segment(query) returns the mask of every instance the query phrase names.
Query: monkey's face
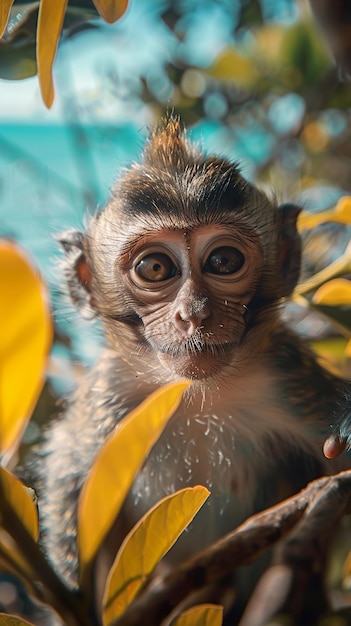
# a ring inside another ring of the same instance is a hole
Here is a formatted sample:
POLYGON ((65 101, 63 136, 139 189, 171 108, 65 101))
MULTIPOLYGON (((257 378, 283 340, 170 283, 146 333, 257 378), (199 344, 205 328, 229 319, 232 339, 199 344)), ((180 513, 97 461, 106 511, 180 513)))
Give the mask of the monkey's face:
POLYGON ((233 373, 247 357, 252 359, 252 344, 259 339, 265 342, 270 335, 264 331, 275 324, 277 303, 292 292, 297 282, 300 264, 300 240, 295 226, 299 209, 293 205, 278 206, 242 177, 237 165, 215 157, 206 157, 191 147, 182 133, 178 118, 171 118, 155 132, 146 146, 141 163, 132 165, 118 181, 104 210, 91 220, 86 234, 70 231, 60 238, 68 259, 64 267, 72 299, 86 318, 97 316, 101 319, 112 349, 127 360, 136 355, 136 368, 145 354, 142 367, 154 372, 157 367, 161 379, 180 377, 201 380, 233 373), (247 325, 247 308, 253 309, 252 321, 247 325))
POLYGON ((262 261, 262 254, 256 239, 243 238, 238 227, 206 225, 192 229, 166 229, 141 235, 136 239, 126 258, 122 258, 121 269, 124 276, 125 287, 134 303, 134 308, 142 323, 140 329, 142 341, 150 348, 164 367, 175 375, 192 379, 204 379, 215 376, 234 361, 246 329, 245 314, 260 277, 262 261))

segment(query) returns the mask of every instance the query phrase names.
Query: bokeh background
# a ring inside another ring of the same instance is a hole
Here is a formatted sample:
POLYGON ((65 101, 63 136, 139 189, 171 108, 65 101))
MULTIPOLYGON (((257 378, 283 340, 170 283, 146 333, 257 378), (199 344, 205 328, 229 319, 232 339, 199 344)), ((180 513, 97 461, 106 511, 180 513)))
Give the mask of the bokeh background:
MULTIPOLYGON (((55 102, 49 111, 42 102, 35 68, 35 12, 29 12, 14 46, 0 45, 0 235, 13 238, 29 250, 49 284, 56 330, 48 384, 37 409, 40 421, 53 412, 56 396, 69 391, 80 367, 93 361, 99 349, 99 329, 83 322, 76 317, 65 297, 59 266, 60 252, 54 235, 72 227, 83 227, 87 216, 104 205, 111 185, 121 169, 137 159, 149 130, 167 112, 174 111, 180 114, 191 138, 204 149, 240 162, 245 176, 275 192, 280 201, 293 200, 313 213, 330 207, 351 188, 350 83, 345 69, 335 63, 308 3, 303 0, 131 0, 127 12, 117 23, 110 26, 81 6, 79 17, 67 19, 54 67, 55 102)), ((345 248, 350 238, 350 226, 329 224, 312 243, 312 273, 338 256, 345 248)), ((316 334, 323 331, 314 317, 307 329, 301 324, 301 332, 316 334)), ((35 420, 27 433, 28 443, 36 437, 35 420)), ((23 19, 24 5, 16 2, 14 6, 23 19)), ((69 3, 75 9, 87 2, 69 3)), ((11 19, 16 25, 16 10, 11 19)))

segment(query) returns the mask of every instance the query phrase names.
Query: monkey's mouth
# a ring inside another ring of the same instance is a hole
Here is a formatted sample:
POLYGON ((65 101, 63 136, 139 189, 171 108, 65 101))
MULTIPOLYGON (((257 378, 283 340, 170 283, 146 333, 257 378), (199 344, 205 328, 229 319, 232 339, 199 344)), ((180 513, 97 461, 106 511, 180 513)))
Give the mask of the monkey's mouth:
POLYGON ((163 346, 159 349, 159 353, 175 357, 181 356, 189 358, 201 355, 207 355, 211 357, 218 357, 232 352, 237 345, 238 344, 234 342, 210 343, 205 342, 201 340, 192 338, 181 344, 171 344, 163 346))
POLYGON ((232 360, 233 352, 238 344, 234 342, 210 343, 202 341, 196 340, 196 343, 192 338, 181 344, 169 344, 162 347, 158 352, 159 358, 163 365, 178 375, 186 378, 199 380, 208 378, 214 376, 222 370, 224 366, 229 364, 232 360))

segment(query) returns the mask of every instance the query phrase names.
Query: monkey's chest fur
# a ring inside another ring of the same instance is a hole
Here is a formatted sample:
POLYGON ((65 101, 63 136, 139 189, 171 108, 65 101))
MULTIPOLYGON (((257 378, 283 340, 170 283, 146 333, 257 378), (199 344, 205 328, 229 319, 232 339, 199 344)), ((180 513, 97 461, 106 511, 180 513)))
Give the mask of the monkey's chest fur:
MULTIPOLYGON (((189 393, 167 425, 162 435, 150 453, 136 479, 122 511, 123 531, 127 532, 146 511, 164 496, 187 486, 205 485, 212 494, 189 528, 171 550, 168 559, 174 563, 189 557, 232 530, 248 516, 286 497, 323 472, 321 446, 325 434, 317 418, 310 423, 294 413, 290 398, 288 403, 275 383, 274 372, 258 364, 250 367, 243 375, 212 391, 189 393)), ((98 452, 108 436, 124 416, 158 386, 150 382, 150 375, 126 369, 126 364, 107 354, 84 380, 63 419, 54 424, 47 436, 40 462, 41 487, 39 491, 41 517, 45 531, 45 544, 57 570, 69 582, 75 585, 77 572, 76 527, 77 498, 82 485, 98 452)), ((324 400, 319 390, 315 390, 322 407, 324 400)), ((328 471, 336 471, 329 464, 328 471)), ((326 415, 320 418, 326 423, 326 415)))
POLYGON ((273 504, 301 488, 310 480, 324 472, 321 450, 322 440, 317 432, 309 433, 307 425, 302 426, 297 416, 293 419, 276 390, 269 372, 256 372, 253 378, 242 379, 228 389, 222 389, 219 395, 209 393, 207 397, 186 398, 165 429, 163 434, 154 447, 135 481, 124 510, 129 522, 134 523, 159 499, 182 488, 199 484, 207 487, 211 494, 208 500, 168 557, 171 562, 179 562, 202 549, 232 530, 250 515, 273 504))
POLYGON ((153 449, 136 479, 125 506, 125 512, 129 522, 135 522, 153 504, 161 498, 182 488, 197 485, 205 485, 211 493, 208 501, 168 557, 174 562, 180 561, 208 545, 236 526, 251 512, 257 489, 255 453, 251 445, 246 446, 245 460, 243 463, 243 451, 236 450, 236 438, 235 418, 231 415, 227 415, 225 424, 222 415, 206 412, 193 414, 183 406, 179 413, 174 416, 163 435, 153 449), (188 414, 185 419, 183 411, 188 414))

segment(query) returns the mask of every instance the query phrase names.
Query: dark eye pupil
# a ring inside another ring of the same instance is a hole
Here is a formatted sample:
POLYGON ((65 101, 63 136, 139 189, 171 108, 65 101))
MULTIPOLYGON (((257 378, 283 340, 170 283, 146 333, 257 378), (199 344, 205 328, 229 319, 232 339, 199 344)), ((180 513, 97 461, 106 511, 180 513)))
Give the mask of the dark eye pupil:
POLYGON ((135 268, 135 270, 139 277, 148 282, 157 282, 167 280, 175 276, 178 270, 171 258, 162 253, 155 253, 146 256, 139 261, 135 268))
POLYGON ((218 275, 230 275, 235 273, 240 270, 243 265, 245 260, 243 255, 240 251, 233 247, 223 246, 212 251, 205 263, 204 268, 205 272, 218 275))

